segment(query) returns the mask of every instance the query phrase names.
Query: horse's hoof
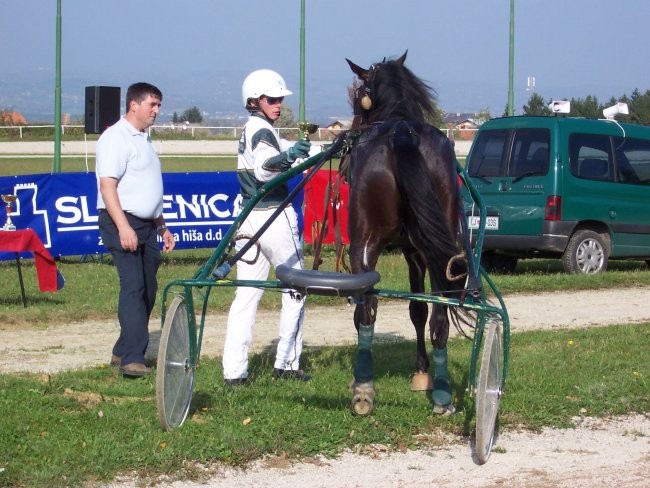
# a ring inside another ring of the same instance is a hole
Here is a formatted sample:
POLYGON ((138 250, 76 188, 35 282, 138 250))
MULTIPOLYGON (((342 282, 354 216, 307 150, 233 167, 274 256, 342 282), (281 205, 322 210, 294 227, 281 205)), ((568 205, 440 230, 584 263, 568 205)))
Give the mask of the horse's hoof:
POLYGON ((353 412, 358 415, 365 416, 370 414, 374 407, 374 402, 375 390, 372 382, 367 382, 365 383, 353 383, 351 387, 353 394, 351 407, 353 412))
POLYGON ((433 413, 437 415, 446 416, 450 416, 454 414, 456 410, 454 405, 452 404, 451 404, 443 406, 444 405, 434 405, 433 409, 433 413))
POLYGON ((411 391, 429 391, 433 389, 433 381, 431 376, 427 373, 415 373, 411 380, 411 391))

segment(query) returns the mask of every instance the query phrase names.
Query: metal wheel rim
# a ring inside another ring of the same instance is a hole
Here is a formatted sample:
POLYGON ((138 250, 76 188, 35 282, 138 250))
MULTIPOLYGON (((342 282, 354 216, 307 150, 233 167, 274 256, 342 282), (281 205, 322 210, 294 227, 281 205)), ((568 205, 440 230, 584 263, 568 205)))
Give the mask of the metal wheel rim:
POLYGON ((157 382, 157 399, 159 419, 164 430, 169 430, 179 426, 183 423, 189 411, 191 401, 195 372, 190 363, 190 343, 187 312, 183 296, 176 296, 168 310, 162 332, 158 357, 157 382))
POLYGON ((476 456, 479 464, 484 464, 489 457, 494 442, 496 423, 502 390, 503 347, 502 342, 502 325, 499 319, 491 318, 486 325, 486 330, 481 360, 476 400, 476 456))
POLYGON ((588 239, 582 242, 581 242, 576 251, 576 263, 581 272, 589 274, 590 273, 595 273, 601 270, 604 262, 604 250, 598 241, 594 239, 588 239))

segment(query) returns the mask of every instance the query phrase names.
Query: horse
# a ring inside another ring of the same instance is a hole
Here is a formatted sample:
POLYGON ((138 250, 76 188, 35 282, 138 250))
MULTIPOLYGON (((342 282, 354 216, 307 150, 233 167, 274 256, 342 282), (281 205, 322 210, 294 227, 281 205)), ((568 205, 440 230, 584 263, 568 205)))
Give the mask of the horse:
MULTIPOLYGON (((447 270, 460 267, 452 264, 460 252, 458 235, 461 210, 460 190, 453 144, 443 132, 425 122, 435 111, 433 90, 404 66, 407 50, 401 57, 376 63, 365 69, 345 58, 358 80, 349 90, 355 117, 351 130, 357 134, 349 152, 348 171, 349 195, 348 209, 349 265, 353 274, 374 271, 381 253, 389 246, 397 246, 402 252, 408 267, 410 290, 414 293, 425 293, 425 276, 427 272, 432 293, 446 294, 460 291, 460 286, 447 270)), ((416 372, 411 381, 412 390, 432 390, 433 412, 440 414, 450 414, 454 412, 448 366, 447 346, 450 322, 447 306, 433 303, 429 325, 435 376, 431 380, 425 340, 425 330, 428 314, 428 304, 421 301, 409 301, 409 315, 416 332, 416 372)), ((370 293, 358 300, 354 312, 354 324, 359 338, 354 365, 352 410, 359 415, 368 415, 374 407, 373 361, 371 349, 378 305, 377 296, 370 293)))

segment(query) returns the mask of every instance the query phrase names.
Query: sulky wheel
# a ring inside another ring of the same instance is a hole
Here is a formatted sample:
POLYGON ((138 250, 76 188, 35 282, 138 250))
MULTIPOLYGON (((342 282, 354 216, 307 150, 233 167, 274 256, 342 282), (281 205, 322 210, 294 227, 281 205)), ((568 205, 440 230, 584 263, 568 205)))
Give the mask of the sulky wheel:
POLYGON ((158 416, 163 430, 170 430, 181 425, 187 416, 191 402, 195 371, 191 365, 190 356, 190 335, 188 325, 188 315, 184 297, 180 295, 174 298, 167 311, 162 331, 157 360, 156 392, 158 416))
POLYGON ((501 319, 496 317, 491 317, 487 322, 485 327, 482 353, 476 393, 476 457, 479 464, 483 464, 488 460, 495 439, 498 410, 503 386, 503 371, 504 359, 503 336, 503 325, 501 319))

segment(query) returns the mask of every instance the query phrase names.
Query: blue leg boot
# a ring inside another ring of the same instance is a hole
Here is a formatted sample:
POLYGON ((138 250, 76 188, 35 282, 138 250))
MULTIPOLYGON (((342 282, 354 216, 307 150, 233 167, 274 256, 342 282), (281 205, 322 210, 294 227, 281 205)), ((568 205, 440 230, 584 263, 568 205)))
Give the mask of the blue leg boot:
POLYGON ((455 408, 452 403, 452 395, 448 369, 448 365, 447 348, 439 349, 433 349, 433 361, 435 370, 434 383, 432 394, 432 399, 434 403, 433 412, 437 414, 449 415, 455 412, 455 408))
POLYGON ((354 369, 354 381, 351 386, 352 394, 352 403, 351 407, 353 412, 359 415, 366 415, 370 414, 374 407, 374 399, 375 393, 373 381, 373 365, 371 348, 374 334, 374 325, 365 326, 360 325, 358 335, 358 349, 354 369))

